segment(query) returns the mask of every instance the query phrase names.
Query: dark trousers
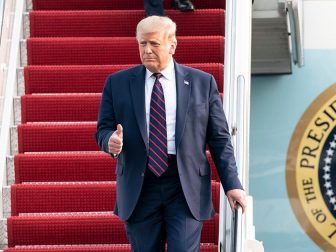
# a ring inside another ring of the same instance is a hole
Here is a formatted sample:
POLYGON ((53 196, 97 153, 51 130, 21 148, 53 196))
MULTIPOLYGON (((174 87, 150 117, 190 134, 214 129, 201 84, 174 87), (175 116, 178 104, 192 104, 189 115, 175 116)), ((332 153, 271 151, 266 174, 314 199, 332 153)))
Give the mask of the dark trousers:
POLYGON ((200 251, 200 239, 203 222, 194 219, 186 202, 181 186, 178 174, 176 160, 175 156, 170 155, 169 162, 169 169, 160 177, 156 177, 151 171, 147 170, 143 187, 140 198, 134 211, 125 224, 127 235, 132 247, 132 251, 137 252, 156 252, 165 251, 165 245, 167 241, 168 252, 195 252, 200 251))
POLYGON ((163 5, 163 0, 144 0, 144 7, 146 14, 146 16, 153 16, 151 15, 163 16, 165 15, 163 5))

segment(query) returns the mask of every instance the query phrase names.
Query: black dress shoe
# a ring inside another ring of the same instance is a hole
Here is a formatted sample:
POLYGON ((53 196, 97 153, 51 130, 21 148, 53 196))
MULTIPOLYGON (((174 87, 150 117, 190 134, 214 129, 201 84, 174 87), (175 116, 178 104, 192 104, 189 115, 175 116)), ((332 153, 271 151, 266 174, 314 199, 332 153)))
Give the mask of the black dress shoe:
POLYGON ((177 9, 181 11, 194 11, 194 6, 191 1, 187 0, 171 0, 171 7, 175 9, 177 9))

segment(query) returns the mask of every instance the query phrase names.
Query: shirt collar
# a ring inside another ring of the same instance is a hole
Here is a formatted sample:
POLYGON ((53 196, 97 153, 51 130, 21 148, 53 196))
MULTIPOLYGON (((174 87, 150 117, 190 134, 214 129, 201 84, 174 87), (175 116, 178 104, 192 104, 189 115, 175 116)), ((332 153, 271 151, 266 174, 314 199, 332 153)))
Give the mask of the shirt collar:
MULTIPOLYGON (((173 59, 171 59, 168 64, 166 68, 161 71, 162 76, 168 80, 172 80, 174 77, 174 63, 173 59)), ((146 81, 150 78, 151 78, 154 73, 149 70, 146 67, 146 75, 145 79, 146 81)))

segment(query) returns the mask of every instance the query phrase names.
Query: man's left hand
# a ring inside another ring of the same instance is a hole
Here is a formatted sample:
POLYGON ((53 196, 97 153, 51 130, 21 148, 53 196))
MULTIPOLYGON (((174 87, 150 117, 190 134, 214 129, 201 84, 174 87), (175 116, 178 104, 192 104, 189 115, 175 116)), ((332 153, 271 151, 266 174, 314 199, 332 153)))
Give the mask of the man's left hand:
POLYGON ((236 207, 236 204, 239 204, 242 208, 244 214, 245 211, 247 206, 246 195, 244 190, 238 189, 234 189, 227 191, 226 195, 228 199, 231 208, 233 211, 236 207))

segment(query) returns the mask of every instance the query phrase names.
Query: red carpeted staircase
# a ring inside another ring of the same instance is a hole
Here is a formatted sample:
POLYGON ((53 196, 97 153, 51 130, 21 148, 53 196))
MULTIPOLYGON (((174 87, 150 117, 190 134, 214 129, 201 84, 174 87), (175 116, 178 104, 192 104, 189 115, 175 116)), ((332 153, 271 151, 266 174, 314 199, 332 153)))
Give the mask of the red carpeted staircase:
MULTIPOLYGON (((25 251, 36 252, 69 251, 76 252, 93 251, 131 251, 122 223, 113 213, 116 185, 115 178, 115 161, 108 154, 101 152, 95 142, 94 136, 99 103, 104 82, 108 74, 140 63, 137 45, 134 35, 137 22, 144 17, 143 0, 33 0, 33 10, 29 12, 30 28, 30 36, 27 40, 27 65, 24 69, 25 93, 21 98, 21 122, 18 126, 18 154, 14 156, 15 172, 15 183, 11 187, 11 215, 8 219, 8 247, 4 252, 25 251)), ((213 73, 218 83, 219 92, 223 92, 224 32, 225 0, 193 0, 197 10, 191 14, 169 9, 169 1, 165 1, 166 14, 172 18, 177 24, 178 45, 175 59, 179 62, 213 73)), ((201 239, 201 252, 217 252, 218 231, 219 191, 220 187, 213 163, 209 155, 214 180, 212 186, 214 208, 217 213, 213 219, 205 222, 201 239)))

